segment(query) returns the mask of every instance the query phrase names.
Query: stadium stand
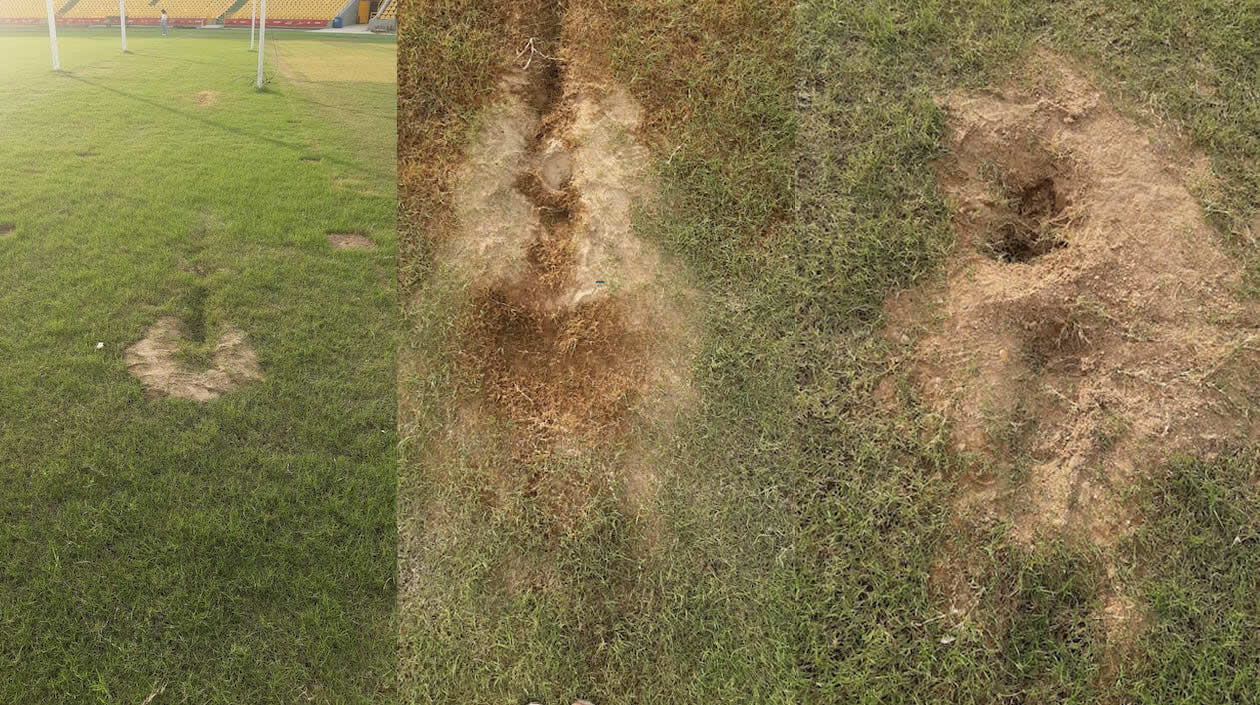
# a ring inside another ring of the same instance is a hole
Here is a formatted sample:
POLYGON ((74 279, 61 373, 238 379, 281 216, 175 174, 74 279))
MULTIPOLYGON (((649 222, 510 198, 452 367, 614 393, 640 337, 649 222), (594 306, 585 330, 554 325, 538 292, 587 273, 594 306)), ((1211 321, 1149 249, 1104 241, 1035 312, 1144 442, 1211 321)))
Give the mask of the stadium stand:
MULTIPOLYGON (((199 25, 224 17, 225 24, 249 26, 252 0, 128 0, 126 7, 128 24, 149 25, 159 23, 162 9, 166 9, 170 24, 180 26, 199 25)), ((267 0, 267 27, 324 27, 346 6, 346 0, 267 0)), ((54 11, 59 24, 103 24, 118 21, 118 0, 54 0, 54 11)), ((47 20, 44 0, 0 0, 0 24, 42 24, 47 20)))
POLYGON ((0 22, 26 24, 43 23, 45 19, 45 3, 41 0, 0 0, 0 22))
MULTIPOLYGON (((324 26, 346 5, 345 0, 267 0, 267 26, 324 26)), ((249 0, 226 18, 225 23, 230 25, 249 24, 251 12, 251 0, 249 0)))

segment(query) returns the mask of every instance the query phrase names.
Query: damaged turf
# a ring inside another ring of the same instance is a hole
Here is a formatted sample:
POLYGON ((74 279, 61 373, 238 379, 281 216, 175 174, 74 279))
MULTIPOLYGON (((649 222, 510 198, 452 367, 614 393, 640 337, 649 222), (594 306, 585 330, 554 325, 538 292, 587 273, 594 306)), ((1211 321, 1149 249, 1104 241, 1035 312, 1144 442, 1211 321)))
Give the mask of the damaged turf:
MULTIPOLYGON (((1190 188, 1206 171, 1203 161, 1175 140, 1134 123, 1110 106, 1097 88, 1061 58, 1043 53, 1034 62, 1035 90, 953 94, 943 101, 949 117, 951 155, 938 170, 942 192, 958 204, 956 248, 946 266, 944 281, 905 292, 886 302, 891 338, 907 346, 911 375, 928 403, 950 420, 953 445, 970 467, 958 499, 962 515, 1008 522, 1016 539, 1030 544, 1051 532, 1083 537, 1106 549, 1130 534, 1141 517, 1128 498, 1147 474, 1180 453, 1207 457, 1255 438, 1260 426, 1252 411, 1260 391, 1254 371, 1260 362, 1260 308, 1238 299, 1242 268, 1223 253, 1190 188)), ((1131 640, 1142 611, 1114 585, 1102 616, 1109 633, 1119 644, 1131 640)))
POLYGON ((234 328, 226 328, 219 336, 215 345, 209 369, 198 371, 189 369, 179 361, 180 344, 190 338, 190 334, 179 319, 167 316, 151 326, 143 339, 127 349, 125 355, 128 371, 140 380, 147 397, 170 396, 204 402, 214 399, 251 380, 261 379, 263 375, 254 352, 246 342, 243 332, 234 328))
POLYGON ((1260 359, 1260 310, 1237 299, 1241 268, 1224 254, 1186 183, 1201 166, 1159 146, 1149 133, 1112 109, 1092 85, 1057 58, 1042 55, 1043 83, 1034 94, 959 94, 948 97, 953 157, 941 167, 942 190, 959 204, 958 243, 944 283, 908 292, 888 302, 891 330, 918 338, 915 373, 927 398, 950 417, 957 449, 977 456, 978 473, 997 463, 995 475, 979 477, 964 502, 993 508, 1028 539, 1039 529, 1070 527, 1108 545, 1136 519, 1124 503, 1125 492, 1146 469, 1178 453, 1206 453, 1248 438, 1258 427, 1248 410, 1258 392, 1247 373, 1260 359), (1015 455, 1032 460, 1028 480, 1013 487, 1001 465, 1015 455))
POLYGON ((637 514, 653 500, 643 494, 661 483, 646 462, 614 471, 625 477, 601 478, 555 469, 550 458, 578 458, 621 443, 637 418, 665 424, 691 394, 686 381, 691 336, 678 302, 685 289, 651 246, 637 239, 631 226, 632 208, 650 199, 649 153, 636 139, 643 111, 625 91, 591 78, 588 70, 555 57, 535 56, 510 67, 454 182, 454 205, 460 228, 440 246, 440 259, 470 291, 460 328, 462 366, 476 382, 477 392, 460 414, 485 414, 509 424, 514 461, 506 476, 488 484, 536 498, 555 527, 568 532, 611 486, 627 497, 637 514))

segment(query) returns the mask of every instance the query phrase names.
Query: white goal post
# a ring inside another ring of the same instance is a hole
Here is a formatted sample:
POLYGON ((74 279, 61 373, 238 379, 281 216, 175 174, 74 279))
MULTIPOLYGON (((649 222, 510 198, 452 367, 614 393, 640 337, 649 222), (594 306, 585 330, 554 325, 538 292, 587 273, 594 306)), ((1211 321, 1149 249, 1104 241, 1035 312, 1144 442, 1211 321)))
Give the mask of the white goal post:
POLYGON ((54 12, 51 0, 46 0, 46 9, 53 69, 55 71, 60 71, 54 12))
POLYGON ((263 86, 264 43, 265 39, 266 0, 261 0, 261 4, 259 22, 258 45, 258 53, 257 74, 256 87, 260 90, 263 86))

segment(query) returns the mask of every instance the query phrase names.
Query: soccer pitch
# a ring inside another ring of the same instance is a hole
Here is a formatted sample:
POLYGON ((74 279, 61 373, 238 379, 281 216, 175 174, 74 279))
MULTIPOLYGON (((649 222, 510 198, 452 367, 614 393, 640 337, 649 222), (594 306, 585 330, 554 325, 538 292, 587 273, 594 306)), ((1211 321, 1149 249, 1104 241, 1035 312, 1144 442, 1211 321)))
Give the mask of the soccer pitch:
POLYGON ((266 90, 254 89, 256 59, 246 31, 129 29, 125 55, 116 29, 60 29, 60 72, 51 72, 46 29, 0 29, 0 267, 0 597, 0 702, 150 702, 242 703, 263 702, 377 702, 393 680, 395 527, 395 45, 394 40, 271 30, 266 37, 266 90), (137 361, 140 343, 160 321, 178 320, 184 337, 165 340, 162 363, 137 361), (163 371, 212 400, 187 399, 160 387, 163 371), (226 350, 255 358, 252 372, 220 368, 226 350))

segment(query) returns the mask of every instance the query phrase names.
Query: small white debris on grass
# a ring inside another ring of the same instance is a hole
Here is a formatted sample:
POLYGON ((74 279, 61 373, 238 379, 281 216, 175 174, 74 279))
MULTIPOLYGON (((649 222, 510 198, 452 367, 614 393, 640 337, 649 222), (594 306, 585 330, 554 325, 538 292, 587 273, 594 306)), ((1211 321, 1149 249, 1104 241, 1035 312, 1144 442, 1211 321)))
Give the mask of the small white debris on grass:
POLYGON ((101 342, 97 342, 95 347, 99 350, 103 348, 105 343, 101 342))

